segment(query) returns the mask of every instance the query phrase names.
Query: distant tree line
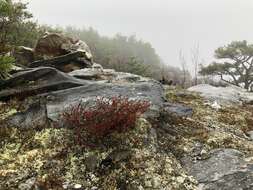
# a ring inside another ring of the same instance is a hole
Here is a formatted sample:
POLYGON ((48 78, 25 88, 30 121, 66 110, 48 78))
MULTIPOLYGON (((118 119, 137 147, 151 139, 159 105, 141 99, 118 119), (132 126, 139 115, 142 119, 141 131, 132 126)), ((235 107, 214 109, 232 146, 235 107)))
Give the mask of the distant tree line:
POLYGON ((78 29, 74 27, 68 27, 62 30, 64 32, 73 37, 79 38, 87 43, 93 53, 95 62, 99 63, 105 68, 111 68, 117 70, 117 71, 128 72, 144 76, 151 77, 158 80, 164 79, 168 81, 172 80, 174 84, 182 85, 184 80, 184 76, 187 77, 188 81, 190 80, 190 74, 185 69, 179 69, 179 68, 170 66, 164 63, 158 55, 155 50, 150 43, 137 39, 135 35, 127 36, 122 35, 118 34, 112 37, 101 36, 97 31, 92 28, 86 28, 78 29))
MULTIPOLYGON (((105 68, 115 69, 117 71, 128 72, 144 76, 151 77, 158 80, 164 79, 168 81, 172 80, 174 84, 184 85, 185 81, 189 79, 190 75, 186 72, 185 67, 181 69, 169 66, 162 61, 150 43, 137 39, 135 35, 129 36, 118 34, 112 37, 101 36, 94 28, 84 28, 80 29, 72 27, 58 28, 43 25, 40 25, 32 20, 33 16, 27 9, 27 4, 20 1, 4 0, 0 0, 0 56, 5 56, 4 59, 0 57, 0 68, 2 68, 2 73, 6 67, 6 71, 10 69, 6 61, 10 62, 13 59, 6 59, 7 53, 17 46, 21 46, 34 47, 38 38, 42 36, 46 31, 51 32, 65 33, 66 34, 80 39, 86 42, 90 48, 94 57, 94 61, 100 64, 105 68)), ((8 76, 4 74, 3 76, 8 76)))

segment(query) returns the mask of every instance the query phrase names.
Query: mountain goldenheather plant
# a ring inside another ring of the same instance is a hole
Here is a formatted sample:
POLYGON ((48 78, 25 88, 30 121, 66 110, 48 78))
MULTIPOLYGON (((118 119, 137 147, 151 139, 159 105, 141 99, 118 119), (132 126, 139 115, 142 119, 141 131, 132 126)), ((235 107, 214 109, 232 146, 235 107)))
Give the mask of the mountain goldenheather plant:
POLYGON ((85 134, 90 137, 100 138, 104 137, 109 134, 115 132, 123 132, 135 126, 136 119, 142 114, 147 111, 150 105, 149 101, 137 100, 131 100, 125 97, 118 96, 120 97, 104 98, 106 97, 96 98, 94 106, 89 106, 84 102, 80 102, 79 104, 71 106, 65 110, 62 116, 64 122, 69 127, 74 129, 78 141, 82 140, 81 134, 85 134))

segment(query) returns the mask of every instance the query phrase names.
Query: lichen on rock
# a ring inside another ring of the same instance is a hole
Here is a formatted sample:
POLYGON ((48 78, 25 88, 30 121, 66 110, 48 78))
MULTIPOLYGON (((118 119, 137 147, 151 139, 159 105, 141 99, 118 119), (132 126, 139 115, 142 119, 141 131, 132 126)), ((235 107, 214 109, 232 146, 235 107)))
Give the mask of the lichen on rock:
MULTIPOLYGON (((45 126, 41 128, 24 128, 5 126, 0 127, 1 140, 0 145, 0 189, 15 189, 28 187, 46 189, 72 189, 77 188, 82 189, 149 189, 165 189, 188 190, 216 188, 220 185, 225 188, 230 187, 228 182, 230 178, 239 183, 233 183, 234 187, 243 188, 248 186, 252 179, 249 174, 252 170, 253 144, 248 132, 252 131, 252 105, 242 105, 236 104, 222 105, 220 109, 214 109, 205 98, 196 93, 173 87, 164 87, 168 103, 163 103, 162 87, 153 81, 144 86, 148 81, 139 81, 138 85, 130 83, 124 84, 114 83, 101 88, 102 83, 96 84, 99 91, 110 93, 114 90, 130 89, 134 92, 138 88, 144 93, 143 98, 147 98, 145 93, 153 87, 159 89, 151 100, 157 105, 156 116, 152 119, 144 115, 136 121, 135 127, 120 133, 116 132, 111 133, 95 142, 84 144, 77 144, 75 138, 73 130, 54 125, 45 126), (214 167, 209 163, 214 163, 215 160, 221 167, 214 167), (170 106, 168 110, 162 109, 164 105, 170 106), (218 170, 225 165, 227 170, 218 170), (218 172, 217 178, 207 178, 212 177, 218 172), (238 167, 233 164, 235 159, 238 167), (242 172, 241 167, 247 168, 242 172), (229 168, 236 168, 232 172, 229 168), (231 159, 231 163, 225 161, 231 159)), ((55 113, 54 109, 60 107, 58 102, 68 103, 77 95, 89 94, 87 90, 80 92, 83 87, 78 87, 61 96, 56 96, 58 92, 54 92, 47 96, 49 104, 44 111, 55 113)), ((19 107, 7 103, 0 112, 1 117, 12 114, 12 110, 20 111, 19 107)), ((131 98, 135 98, 137 93, 131 93, 131 98)))

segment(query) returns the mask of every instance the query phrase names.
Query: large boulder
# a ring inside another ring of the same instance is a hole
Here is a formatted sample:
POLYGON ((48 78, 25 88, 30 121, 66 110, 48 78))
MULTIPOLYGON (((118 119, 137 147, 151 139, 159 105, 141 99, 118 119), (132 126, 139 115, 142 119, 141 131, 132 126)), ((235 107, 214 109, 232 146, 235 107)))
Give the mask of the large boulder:
MULTIPOLYGON (((35 100, 41 100, 40 102, 41 106, 36 106, 36 109, 29 109, 21 114, 19 113, 10 120, 12 126, 23 126, 20 121, 24 121, 25 125, 29 127, 28 121, 35 120, 38 115, 30 112, 34 112, 34 110, 39 113, 46 113, 45 117, 51 120, 55 121, 59 120, 59 117, 64 110, 71 105, 77 104, 81 101, 92 102, 99 96, 108 98, 118 96, 123 96, 131 99, 144 100, 150 101, 151 105, 149 110, 147 111, 146 116, 150 118, 158 117, 162 108, 164 103, 163 88, 159 82, 152 80, 137 80, 134 82, 120 82, 110 83, 102 81, 91 81, 79 79, 62 72, 54 68, 45 67, 36 68, 18 72, 10 79, 6 81, 1 87, 0 96, 0 100, 7 100, 13 98, 24 99, 25 101, 29 97, 35 96, 35 100), (29 119, 30 115, 33 119, 29 119)), ((29 123, 33 126, 35 124, 29 123)))
POLYGON ((187 90, 200 93, 203 97, 211 102, 216 102, 222 105, 241 104, 247 102, 245 103, 253 101, 253 93, 247 92, 246 90, 239 87, 230 85, 231 86, 223 87, 218 87, 212 86, 208 84, 201 84, 199 85, 188 88, 190 89, 187 90))
POLYGON ((47 33, 38 40, 36 45, 34 49, 22 46, 16 48, 12 53, 16 60, 16 63, 21 66, 21 65, 31 67, 45 66, 49 66, 54 67, 65 72, 70 72, 74 70, 79 69, 90 67, 93 65, 92 56, 91 52, 87 44, 79 39, 75 39, 65 36, 61 34, 51 33, 47 33))
POLYGON ((87 44, 81 40, 75 39, 65 36, 61 34, 51 33, 46 33, 43 37, 39 39, 35 47, 34 51, 36 56, 45 59, 51 59, 51 58, 67 54, 73 52, 80 51, 85 52, 86 58, 86 59, 91 60, 92 60, 92 55, 90 50, 87 44))
POLYGON ((150 81, 146 82, 143 82, 119 84, 106 83, 92 82, 86 84, 80 87, 73 88, 60 91, 52 92, 51 93, 42 95, 42 97, 47 97, 47 105, 46 103, 48 117, 52 120, 58 120, 60 114, 67 108, 71 105, 74 105, 80 103, 80 101, 89 103, 90 102, 92 103, 98 97, 104 97, 108 98, 117 96, 121 96, 136 100, 143 100, 148 101, 152 104, 149 109, 145 115, 150 118, 155 118, 159 117, 160 112, 164 102, 163 95, 163 90, 161 86, 157 83, 150 81))
POLYGON ((38 41, 34 49, 26 47, 21 46, 16 48, 13 52, 13 56, 15 57, 17 65, 22 66, 34 67, 45 66, 53 67, 65 72, 70 72, 74 70, 79 69, 90 67, 93 65, 92 56, 91 52, 89 48, 86 43, 80 40, 71 38, 60 34, 53 33, 49 34, 48 33, 41 37, 38 41))

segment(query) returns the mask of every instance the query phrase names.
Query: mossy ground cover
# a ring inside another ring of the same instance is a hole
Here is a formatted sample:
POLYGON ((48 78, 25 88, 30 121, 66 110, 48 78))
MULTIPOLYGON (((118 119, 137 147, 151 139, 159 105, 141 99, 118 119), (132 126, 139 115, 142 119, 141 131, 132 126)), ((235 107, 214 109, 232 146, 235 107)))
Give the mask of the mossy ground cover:
MULTIPOLYGON (((196 143, 202 143, 206 152, 215 148, 234 148, 246 153, 247 156, 253 156, 253 148, 252 141, 246 135, 247 131, 252 130, 252 109, 251 105, 223 107, 219 110, 215 110, 202 98, 197 94, 180 89, 170 87, 166 89, 166 96, 169 101, 186 105, 193 109, 193 116, 189 118, 180 118, 171 116, 168 123, 170 131, 165 132, 157 125, 152 125, 144 119, 139 119, 134 128, 125 133, 114 133, 97 143, 95 147, 77 145, 71 129, 47 128, 41 130, 29 129, 20 129, 7 126, 1 125, 0 130, 0 189, 25 189, 26 185, 30 183, 34 186, 41 187, 41 189, 63 189, 64 186, 72 186, 80 184, 83 187, 89 189, 97 187, 99 189, 118 189, 122 188, 133 189, 143 188, 144 189, 159 189, 163 188, 176 189, 196 189, 196 181, 190 176, 188 176, 182 167, 179 160, 185 155, 191 155, 196 143), (153 131, 156 129, 157 135, 153 131)), ((2 121, 8 116, 18 111, 23 109, 18 102, 14 102, 6 104, 1 104, 0 111, 0 116, 2 121)))
MULTIPOLYGON (((41 130, 12 128, 11 126, 0 126, 0 133, 1 140, 0 149, 0 189, 22 189, 38 187, 42 189, 62 189, 67 186, 70 189, 75 186, 79 186, 89 189, 93 188, 96 189, 137 189, 141 188, 146 189, 159 189, 168 187, 172 189, 195 189, 196 181, 191 177, 187 175, 174 156, 158 150, 157 145, 157 138, 154 134, 152 125, 146 120, 141 118, 136 123, 136 127, 124 133, 113 133, 97 143, 95 147, 83 146, 76 144, 73 131, 68 129, 46 128, 41 130)), ((5 110, 7 111, 13 108, 19 109, 11 104, 7 104, 5 110)))
POLYGON ((212 108, 210 103, 203 99, 199 94, 182 89, 173 87, 168 87, 166 95, 167 99, 175 103, 180 103, 188 106, 193 109, 193 116, 189 118, 182 119, 182 118, 176 120, 176 122, 172 122, 175 128, 181 125, 182 132, 179 133, 178 142, 183 150, 191 150, 193 145, 189 145, 198 142, 204 143, 208 151, 215 148, 234 148, 239 150, 252 157, 253 153, 253 144, 251 140, 247 135, 247 132, 253 130, 253 110, 252 105, 235 105, 223 106, 218 110, 212 108))

